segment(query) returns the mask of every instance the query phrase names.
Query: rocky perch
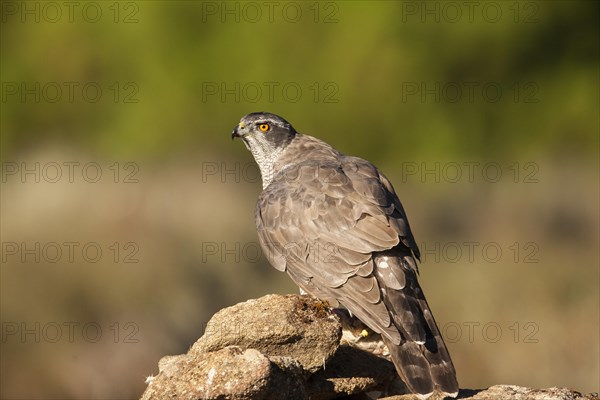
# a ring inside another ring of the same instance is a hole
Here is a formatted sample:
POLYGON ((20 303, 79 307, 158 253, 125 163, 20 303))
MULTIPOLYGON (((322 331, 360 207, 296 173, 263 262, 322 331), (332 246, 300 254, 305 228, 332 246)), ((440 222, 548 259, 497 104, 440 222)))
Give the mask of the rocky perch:
MULTIPOLYGON (((279 399, 299 400, 304 399, 324 400, 337 398, 357 400, 368 399, 405 400, 418 399, 413 395, 408 395, 391 362, 386 357, 387 350, 377 335, 343 312, 333 312, 323 303, 308 296, 292 295, 269 295, 255 300, 250 300, 219 311, 208 323, 205 333, 185 355, 163 357, 159 363, 159 374, 148 379, 148 386, 141 400, 168 399, 194 400, 201 399, 242 399, 246 400, 279 399)), ((488 400, 516 399, 521 400, 555 400, 598 399, 597 394, 585 396, 569 389, 555 388, 539 390, 507 385, 497 385, 484 390, 460 390, 459 399, 488 400)), ((430 399, 440 399, 434 395, 430 399)))

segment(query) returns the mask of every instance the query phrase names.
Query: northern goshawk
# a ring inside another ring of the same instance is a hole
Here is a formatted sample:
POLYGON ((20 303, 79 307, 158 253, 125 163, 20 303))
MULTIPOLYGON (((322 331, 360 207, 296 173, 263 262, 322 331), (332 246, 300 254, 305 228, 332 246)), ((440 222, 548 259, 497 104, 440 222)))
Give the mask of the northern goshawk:
POLYGON ((459 389, 453 364, 417 279, 417 264, 420 254, 410 228, 406 214, 389 180, 372 164, 360 158, 343 155, 321 140, 299 133, 284 119, 271 113, 261 112, 245 115, 232 133, 232 138, 239 137, 252 153, 261 171, 263 187, 255 209, 255 220, 261 245, 268 260, 278 271, 285 271, 302 290, 335 306, 343 306, 375 332, 380 333, 389 351, 398 373, 411 392, 425 398, 436 392, 455 397, 459 389))

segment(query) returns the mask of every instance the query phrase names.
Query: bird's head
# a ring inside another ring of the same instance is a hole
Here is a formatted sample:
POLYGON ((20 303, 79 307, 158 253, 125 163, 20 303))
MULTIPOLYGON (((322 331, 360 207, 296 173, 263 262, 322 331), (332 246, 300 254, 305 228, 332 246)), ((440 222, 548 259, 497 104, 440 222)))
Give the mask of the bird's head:
POLYGON ((290 123, 277 115, 265 112, 256 112, 244 116, 232 132, 232 139, 237 137, 241 138, 246 146, 251 152, 260 169, 264 188, 270 183, 273 178, 275 165, 280 154, 294 138, 297 133, 290 123))
POLYGON ((256 156, 255 150, 266 154, 281 151, 294 138, 296 132, 289 122, 277 115, 265 112, 257 112, 246 115, 242 118, 239 123, 234 129, 232 133, 232 139, 238 137, 242 139, 250 151, 256 156))

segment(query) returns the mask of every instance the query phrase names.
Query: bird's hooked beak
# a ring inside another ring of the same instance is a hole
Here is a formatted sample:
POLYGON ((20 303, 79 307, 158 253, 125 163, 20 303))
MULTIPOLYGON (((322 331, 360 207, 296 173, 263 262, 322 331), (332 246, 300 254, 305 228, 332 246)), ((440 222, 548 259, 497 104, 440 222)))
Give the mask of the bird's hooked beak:
POLYGON ((233 129, 231 136, 232 138, 232 140, 237 137, 243 138, 243 137, 245 134, 245 124, 241 122, 233 129))

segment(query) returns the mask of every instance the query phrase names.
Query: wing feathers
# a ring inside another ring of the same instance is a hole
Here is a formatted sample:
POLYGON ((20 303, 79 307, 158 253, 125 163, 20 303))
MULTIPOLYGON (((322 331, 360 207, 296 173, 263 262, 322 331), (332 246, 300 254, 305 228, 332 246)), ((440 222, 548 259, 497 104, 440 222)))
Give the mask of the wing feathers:
POLYGON ((266 256, 277 270, 286 270, 295 282, 306 291, 335 305, 340 303, 376 332, 381 333, 388 347, 397 370, 411 391, 425 397, 435 390, 450 394, 458 391, 454 369, 446 348, 418 283, 415 257, 419 259, 419 251, 411 232, 405 212, 390 182, 371 164, 359 158, 343 156, 316 139, 300 135, 301 140, 296 142, 296 154, 311 154, 313 158, 303 161, 288 155, 284 163, 285 167, 259 196, 255 214, 260 242, 266 256))

